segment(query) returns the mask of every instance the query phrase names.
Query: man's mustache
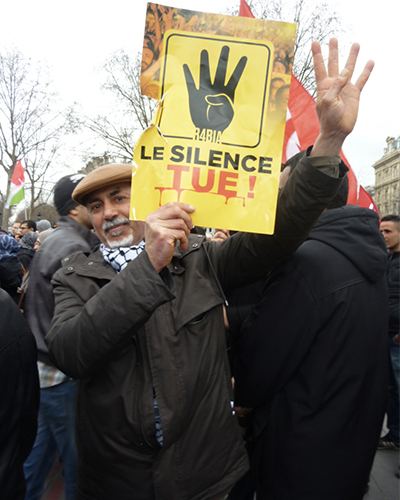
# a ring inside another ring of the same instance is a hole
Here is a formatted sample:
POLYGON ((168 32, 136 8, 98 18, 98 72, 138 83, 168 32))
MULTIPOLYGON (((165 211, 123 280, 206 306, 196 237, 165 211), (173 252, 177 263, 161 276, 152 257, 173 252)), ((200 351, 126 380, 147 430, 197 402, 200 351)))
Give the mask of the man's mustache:
POLYGON ((111 221, 107 221, 103 224, 102 228, 103 232, 105 232, 111 228, 112 228, 118 225, 125 224, 129 224, 130 222, 128 218, 119 218, 111 221))

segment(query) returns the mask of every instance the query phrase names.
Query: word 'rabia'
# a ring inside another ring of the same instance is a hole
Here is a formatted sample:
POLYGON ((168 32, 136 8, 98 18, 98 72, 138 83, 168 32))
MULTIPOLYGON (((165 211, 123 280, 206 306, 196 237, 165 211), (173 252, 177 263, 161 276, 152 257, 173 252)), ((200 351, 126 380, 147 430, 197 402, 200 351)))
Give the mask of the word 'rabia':
POLYGON ((221 131, 207 129, 203 129, 195 128, 195 133, 194 140, 206 142, 219 143, 221 143, 221 139, 222 135, 221 131))

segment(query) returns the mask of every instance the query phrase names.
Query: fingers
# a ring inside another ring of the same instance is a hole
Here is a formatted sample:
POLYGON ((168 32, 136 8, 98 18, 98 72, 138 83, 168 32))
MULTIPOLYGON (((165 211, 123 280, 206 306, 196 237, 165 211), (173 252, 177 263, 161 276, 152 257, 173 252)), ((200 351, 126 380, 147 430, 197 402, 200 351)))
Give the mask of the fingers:
MULTIPOLYGON (((334 78, 339 75, 339 59, 338 40, 335 38, 331 38, 329 42, 328 71, 327 73, 326 70, 319 42, 314 41, 312 44, 312 50, 314 61, 314 65, 316 73, 316 77, 323 78, 329 77, 334 78), (319 73, 317 76, 317 69, 319 73)), ((356 43, 352 45, 345 67, 350 71, 350 80, 354 70, 360 48, 359 44, 356 43)))
POLYGON ((224 88, 227 67, 227 63, 229 55, 229 47, 227 46, 223 46, 221 50, 214 81, 214 86, 218 87, 219 88, 224 88))
POLYGON ((190 215, 195 210, 193 206, 185 203, 170 203, 149 214, 146 218, 145 233, 146 251, 152 264, 158 273, 171 262, 176 243, 179 239, 182 250, 186 250, 187 248, 190 231, 193 225, 190 215))
MULTIPOLYGON (((360 49, 359 43, 354 43, 351 48, 345 65, 345 69, 339 73, 339 57, 338 42, 336 38, 332 38, 329 43, 328 72, 326 69, 319 42, 315 41, 312 44, 312 50, 317 88, 320 88, 322 83, 328 78, 334 79, 331 87, 335 95, 342 90, 347 83, 351 81, 354 72, 360 49)), ((363 89, 371 74, 374 65, 374 61, 368 61, 362 73, 358 79, 355 85, 360 91, 363 89)))
POLYGON ((237 86, 244 70, 247 63, 247 57, 243 56, 239 61, 226 86, 225 90, 228 95, 232 96, 232 100, 233 100, 234 94, 237 86))
POLYGON ((196 88, 195 85, 195 83, 191 72, 187 64, 184 64, 183 67, 184 72, 187 86, 189 93, 190 96, 191 89, 196 88))
POLYGON ((332 101, 338 97, 340 93, 350 80, 350 71, 346 68, 344 68, 340 74, 334 80, 331 86, 327 92, 325 98, 327 100, 332 100, 332 101))
POLYGON ((208 51, 206 50, 202 50, 201 54, 200 69, 200 75, 199 90, 200 88, 205 89, 203 88, 207 89, 211 88, 211 81, 209 65, 209 58, 208 51))
POLYGON ((188 204, 179 202, 175 203, 172 202, 165 205, 154 212, 150 214, 156 217, 159 223, 163 223, 164 227, 182 229, 189 232, 193 227, 193 223, 190 214, 194 212, 195 208, 188 204))
POLYGON ((236 406, 234 408, 235 412, 238 417, 243 417, 248 414, 248 413, 252 411, 252 408, 249 408, 236 406))
POLYGON ((146 221, 146 226, 153 234, 157 233, 161 239, 175 241, 180 240, 182 249, 186 249, 190 232, 193 227, 193 223, 190 214, 194 212, 195 208, 189 204, 183 203, 172 203, 172 202, 165 205, 147 216, 146 221))
POLYGON ((358 79, 355 84, 355 85, 359 90, 361 92, 369 78, 374 67, 374 63, 371 59, 370 61, 368 61, 363 71, 358 79))
POLYGON ((324 61, 322 54, 320 44, 316 41, 312 41, 312 50, 314 66, 315 75, 317 86, 326 78, 327 78, 327 74, 324 61))
POLYGON ((338 41, 336 38, 332 38, 329 42, 329 46, 328 69, 328 73, 330 77, 336 77, 339 73, 339 60, 338 41))
POLYGON ((346 68, 348 69, 350 73, 349 79, 350 81, 354 72, 354 71, 360 48, 359 44, 358 43, 354 43, 351 48, 350 51, 345 67, 346 68))
POLYGON ((228 100, 228 96, 227 96, 224 94, 219 94, 215 95, 209 95, 205 96, 205 101, 211 106, 221 106, 228 100))

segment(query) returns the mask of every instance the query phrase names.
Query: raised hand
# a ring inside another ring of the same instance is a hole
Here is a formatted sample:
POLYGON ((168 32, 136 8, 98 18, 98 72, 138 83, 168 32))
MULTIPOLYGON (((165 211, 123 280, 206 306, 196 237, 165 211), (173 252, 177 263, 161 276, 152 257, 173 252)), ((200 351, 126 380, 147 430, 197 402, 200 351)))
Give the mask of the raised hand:
POLYGON ((190 231, 193 227, 192 220, 190 214, 194 212, 195 208, 185 203, 175 203, 171 202, 161 207, 157 210, 151 213, 146 217, 145 232, 145 240, 146 244, 145 249, 154 268, 159 272, 171 262, 176 243, 179 239, 182 250, 186 250, 190 231))
POLYGON ((209 56, 207 50, 203 50, 201 54, 199 84, 198 89, 188 65, 184 64, 183 66, 189 97, 189 102, 191 117, 194 125, 201 130, 206 129, 214 130, 223 132, 228 127, 232 120, 234 115, 234 99, 236 88, 241 77, 247 62, 247 57, 243 56, 239 61, 227 84, 225 84, 229 47, 225 45, 221 50, 221 52, 214 80, 215 81, 211 82, 209 63, 209 56))
POLYGON ((374 61, 368 61, 364 69, 354 85, 351 81, 359 52, 359 44, 353 44, 344 68, 339 74, 339 61, 338 42, 336 38, 331 38, 329 45, 328 69, 326 69, 319 42, 312 42, 312 49, 317 87, 316 109, 320 124, 320 134, 311 152, 311 156, 339 155, 344 140, 353 129, 357 120, 360 96, 362 90, 368 80, 374 66, 374 61))

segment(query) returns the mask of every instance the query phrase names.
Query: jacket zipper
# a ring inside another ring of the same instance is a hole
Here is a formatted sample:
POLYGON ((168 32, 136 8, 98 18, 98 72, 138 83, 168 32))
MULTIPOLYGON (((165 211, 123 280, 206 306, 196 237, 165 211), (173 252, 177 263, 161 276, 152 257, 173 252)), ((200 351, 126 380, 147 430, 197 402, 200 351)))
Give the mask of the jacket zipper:
MULTIPOLYGON (((136 347, 138 358, 137 365, 139 370, 140 376, 140 388, 139 392, 137 414, 138 414, 139 426, 142 433, 143 439, 150 448, 156 449, 147 439, 143 427, 143 423, 141 417, 141 400, 143 392, 144 384, 144 373, 143 358, 141 350, 140 343, 138 335, 137 335, 132 338, 132 340, 136 347)), ((143 443, 138 443, 141 444, 143 443)))

